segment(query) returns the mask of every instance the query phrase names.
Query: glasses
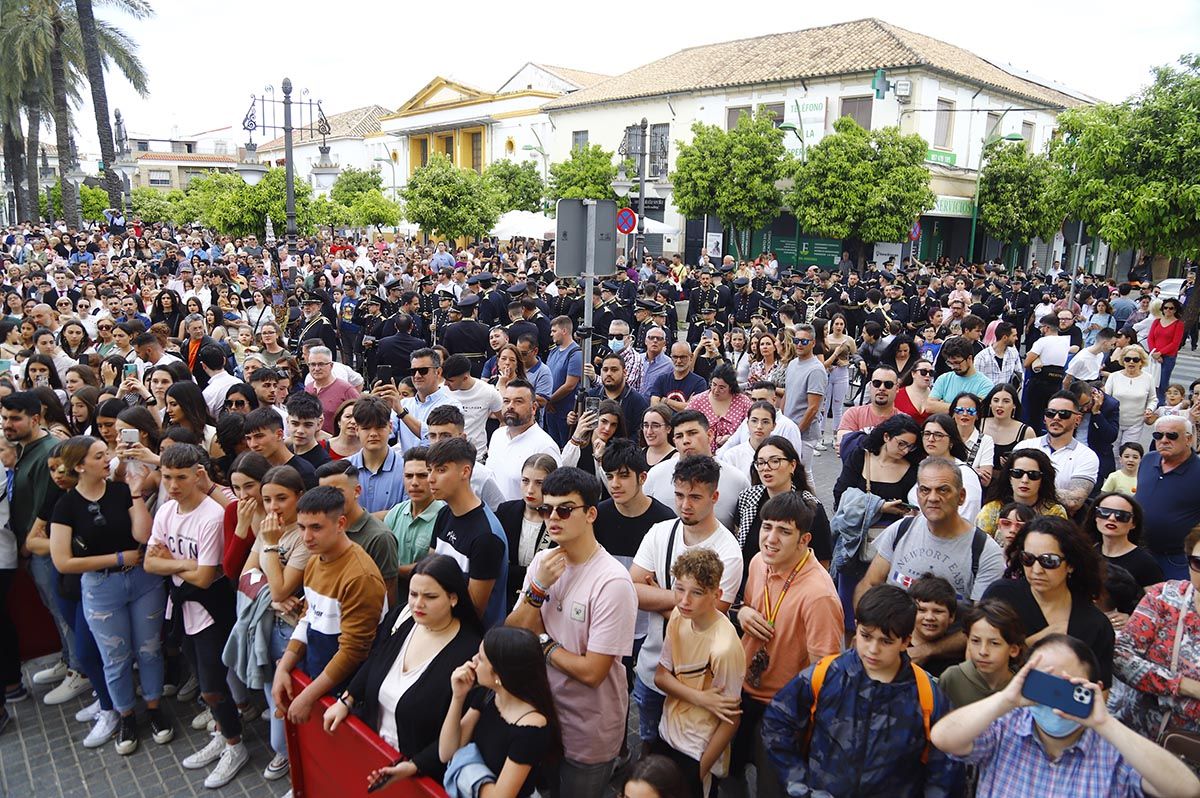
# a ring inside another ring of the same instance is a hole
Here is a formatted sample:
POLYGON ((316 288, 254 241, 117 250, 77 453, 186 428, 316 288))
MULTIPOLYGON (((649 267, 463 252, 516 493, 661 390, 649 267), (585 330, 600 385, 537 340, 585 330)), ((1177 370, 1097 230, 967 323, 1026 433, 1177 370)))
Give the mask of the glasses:
POLYGON ((786 462, 790 462, 787 457, 778 456, 765 459, 755 459, 754 464, 758 470, 774 470, 779 468, 786 462))
POLYGON ((925 431, 922 433, 922 437, 927 440, 938 441, 950 437, 946 432, 934 431, 925 431))
POLYGON ((642 429, 647 430, 660 430, 666 428, 666 425, 662 423, 658 423, 644 422, 642 425, 642 429))
POLYGON ((916 447, 916 443, 910 443, 904 440, 894 439, 898 449, 903 455, 911 451, 916 447))
POLYGON ((1132 511, 1106 507, 1096 507, 1095 514, 1098 519, 1110 520, 1114 520, 1120 523, 1127 523, 1133 521, 1134 515, 1132 511))
POLYGON ((95 526, 100 527, 106 526, 106 520, 98 503, 93 502, 88 504, 86 508, 88 512, 92 514, 92 521, 95 526))
POLYGON ((235 399, 233 400, 226 400, 223 406, 227 409, 246 407, 249 403, 244 399, 235 399))
POLYGON ((565 520, 570 517, 575 510, 584 508, 584 505, 575 505, 566 504, 557 506, 545 505, 541 505, 535 509, 540 518, 547 520, 554 516, 561 520, 565 520))
POLYGON ((1026 521, 1014 520, 1006 518, 1001 518, 997 521, 999 529, 1014 530, 1020 530, 1026 526, 1026 521))
POLYGON ((411 370, 414 375, 424 376, 434 369, 431 367, 413 367, 411 370))
POLYGON ((1049 419, 1057 418, 1060 420, 1068 420, 1073 416, 1078 414, 1078 411, 1065 409, 1046 409, 1043 414, 1044 418, 1049 419))
POLYGON ((333 362, 329 361, 308 361, 309 368, 321 366, 319 367, 331 366, 333 362))
POLYGON ((1122 362, 1127 363, 1142 363, 1142 358, 1134 356, 1136 357, 1128 357, 1122 358, 1122 362))
POLYGON ((1191 570, 1200 573, 1200 556, 1193 555, 1189 555, 1187 558, 1189 567, 1191 570))
POLYGON ((873 379, 870 384, 875 388, 879 388, 892 389, 895 385, 895 381, 889 380, 883 380, 873 379))
POLYGON ((97 328, 100 331, 110 331, 114 329, 112 325, 98 325, 97 328))
POLYGON ((1026 477, 1032 481, 1040 481, 1044 475, 1042 471, 1034 469, 1028 469, 1012 468, 1010 471, 1010 478, 1019 480, 1026 477))
POLYGON ((691 357, 690 353, 685 355, 674 355, 670 356, 672 360, 677 361, 690 361, 691 357))
POLYGON ((921 376, 931 376, 935 373, 933 369, 918 369, 914 371, 914 373, 921 376))
POLYGON ((1166 432, 1156 431, 1151 434, 1154 441, 1161 441, 1164 437, 1168 440, 1172 441, 1176 441, 1181 437, 1181 433, 1173 431, 1166 432))
POLYGON ((1022 565, 1027 568, 1031 567, 1036 563, 1041 565, 1043 569, 1050 570, 1054 570, 1062 566, 1066 561, 1064 556, 1056 554, 1048 553, 1037 555, 1023 550, 1019 555, 1019 559, 1022 565))
POLYGON ((977 415, 977 409, 973 407, 957 407, 952 411, 957 415, 967 415, 973 417, 977 415))
POLYGON ((812 343, 812 339, 802 338, 796 340, 799 346, 807 346, 812 343))

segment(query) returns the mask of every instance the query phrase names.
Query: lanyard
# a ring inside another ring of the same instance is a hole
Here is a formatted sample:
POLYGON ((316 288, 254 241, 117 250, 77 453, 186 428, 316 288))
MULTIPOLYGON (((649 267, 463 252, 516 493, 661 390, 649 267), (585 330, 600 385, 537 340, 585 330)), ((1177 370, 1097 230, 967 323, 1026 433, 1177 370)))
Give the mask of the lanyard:
POLYGON ((775 621, 787 592, 795 577, 806 563, 812 554, 812 550, 810 548, 785 581, 777 600, 772 608, 768 584, 764 582, 763 614, 768 624, 774 627, 775 621))

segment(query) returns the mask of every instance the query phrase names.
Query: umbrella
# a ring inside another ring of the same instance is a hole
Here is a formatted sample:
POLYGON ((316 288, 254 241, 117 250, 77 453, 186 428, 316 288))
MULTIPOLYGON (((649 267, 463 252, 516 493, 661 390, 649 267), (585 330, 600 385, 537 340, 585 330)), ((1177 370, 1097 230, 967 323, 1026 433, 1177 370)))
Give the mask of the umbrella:
POLYGON ((491 230, 491 234, 502 239, 517 237, 536 238, 545 238, 553 235, 557 224, 543 214, 520 210, 512 210, 500 216, 495 227, 491 230))

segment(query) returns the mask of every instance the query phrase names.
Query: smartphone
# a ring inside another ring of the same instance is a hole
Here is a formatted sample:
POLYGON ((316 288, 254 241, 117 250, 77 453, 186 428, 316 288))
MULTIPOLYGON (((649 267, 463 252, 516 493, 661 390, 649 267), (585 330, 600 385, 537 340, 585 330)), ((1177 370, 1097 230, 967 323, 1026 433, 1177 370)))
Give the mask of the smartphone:
POLYGON ((378 366, 377 371, 376 378, 378 382, 389 384, 393 383, 393 367, 388 364, 383 364, 378 366))
POLYGON ((128 428, 119 430, 119 439, 121 443, 134 444, 138 444, 140 441, 140 431, 135 428, 128 428))
POLYGON ((704 330, 701 336, 702 340, 710 340, 714 338, 714 331, 710 328, 704 330))
POLYGON ((34 378, 33 382, 36 387, 43 387, 49 385, 49 378, 45 376, 39 375, 34 378))
POLYGON ((1036 670, 1030 670, 1026 676, 1022 691, 1022 695, 1032 701, 1053 708, 1058 709, 1067 714, 1082 718, 1090 717, 1095 697, 1094 691, 1086 686, 1074 684, 1066 679, 1036 670))
POLYGON ((128 363, 123 366, 123 374, 125 378, 136 378, 137 374, 137 365, 134 363, 128 363))
POLYGON ((898 507, 902 510, 906 512, 917 511, 919 508, 913 505, 907 503, 901 502, 898 507))
MULTIPOLYGON (((380 778, 370 784, 367 789, 367 793, 372 793, 381 789, 389 784, 392 780, 390 776, 387 776, 380 778)), ((388 766, 390 767, 394 767, 400 764, 404 759, 398 759, 388 766)))
POLYGON ((11 359, 0 359, 0 373, 6 373, 11 371, 12 363, 11 359))
POLYGON ((596 396, 586 396, 584 402, 584 413, 597 413, 600 405, 600 397, 596 396))

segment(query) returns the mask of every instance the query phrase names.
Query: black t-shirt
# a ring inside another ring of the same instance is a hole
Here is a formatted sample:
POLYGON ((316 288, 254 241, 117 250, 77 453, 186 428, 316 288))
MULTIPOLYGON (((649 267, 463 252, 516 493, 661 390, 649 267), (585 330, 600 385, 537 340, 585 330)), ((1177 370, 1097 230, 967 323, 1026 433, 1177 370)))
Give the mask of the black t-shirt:
POLYGON ((493 533, 492 524, 484 505, 480 505, 461 516, 455 516, 449 506, 443 507, 436 518, 433 534, 435 551, 440 554, 447 554, 459 561, 469 579, 484 580, 493 580, 498 578, 504 556, 504 546, 500 538, 493 533))
POLYGON ((53 517, 54 508, 60 498, 64 495, 64 491, 51 481, 49 485, 43 502, 36 515, 37 519, 49 524, 53 517))
POLYGON ((651 505, 638 517, 627 517, 621 513, 612 499, 606 499, 598 505, 598 512, 594 527, 597 540, 609 554, 619 558, 626 558, 631 562, 648 530, 655 524, 661 521, 676 518, 675 512, 660 501, 651 498, 651 505))
POLYGON ((314 470, 327 463, 332 459, 327 451, 318 444, 306 452, 295 455, 305 460, 314 468, 314 470))
POLYGON ((67 525, 72 528, 72 548, 76 556, 100 556, 138 548, 139 544, 133 537, 130 510, 132 502, 130 490, 124 483, 112 482, 106 484, 105 492, 98 502, 92 502, 82 496, 75 490, 64 493, 55 506, 51 519, 52 523, 67 525))
POLYGON ((1143 548, 1137 547, 1131 551, 1116 557, 1104 557, 1108 562, 1121 567, 1128 571, 1142 588, 1163 582, 1165 578, 1160 565, 1150 552, 1143 548))
POLYGON ((297 455, 293 455, 291 459, 283 465, 291 466, 298 472, 302 479, 307 490, 317 487, 319 482, 314 466, 308 460, 301 456, 297 455))
POLYGON ((550 732, 547 726, 518 725, 508 723, 500 714, 495 705, 494 694, 490 690, 478 689, 469 694, 467 702, 468 708, 477 710, 481 713, 471 737, 489 770, 498 777, 507 759, 522 765, 529 765, 532 769, 517 793, 518 798, 526 798, 532 794, 536 784, 539 764, 543 761, 550 747, 550 732))

